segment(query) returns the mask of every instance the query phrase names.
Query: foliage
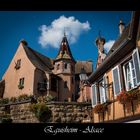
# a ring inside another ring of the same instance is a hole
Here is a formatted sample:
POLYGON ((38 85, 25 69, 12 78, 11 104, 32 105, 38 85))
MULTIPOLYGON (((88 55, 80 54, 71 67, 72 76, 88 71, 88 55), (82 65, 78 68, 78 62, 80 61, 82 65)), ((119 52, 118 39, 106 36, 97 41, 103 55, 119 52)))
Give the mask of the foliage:
POLYGON ((11 97, 10 100, 10 102, 14 103, 17 102, 17 98, 15 97, 11 97))
POLYGON ((138 98, 139 90, 138 89, 134 89, 130 91, 123 91, 117 96, 117 100, 122 104, 124 104, 128 102, 132 102, 132 101, 137 99, 138 98))
POLYGON ((35 115, 39 120, 41 122, 45 122, 49 121, 50 117, 51 119, 52 114, 51 110, 47 107, 45 103, 35 103, 37 104, 33 104, 30 106, 30 110, 35 113, 35 115))
POLYGON ((28 98, 30 97, 26 94, 23 94, 18 97, 18 101, 22 101, 30 99, 28 98))
POLYGON ((12 120, 9 114, 6 114, 2 116, 1 119, 1 123, 12 123, 12 120))
POLYGON ((49 96, 42 96, 38 97, 37 101, 41 103, 41 102, 46 103, 54 100, 55 98, 51 95, 47 95, 49 96))
POLYGON ((19 90, 20 89, 23 89, 25 87, 22 85, 18 85, 19 90))
POLYGON ((9 98, 2 98, 4 99, 0 99, 0 104, 8 104, 9 102, 9 98))
POLYGON ((105 103, 103 104, 98 104, 94 107, 93 111, 94 109, 94 112, 98 114, 98 113, 102 113, 106 111, 107 109, 107 104, 105 103))

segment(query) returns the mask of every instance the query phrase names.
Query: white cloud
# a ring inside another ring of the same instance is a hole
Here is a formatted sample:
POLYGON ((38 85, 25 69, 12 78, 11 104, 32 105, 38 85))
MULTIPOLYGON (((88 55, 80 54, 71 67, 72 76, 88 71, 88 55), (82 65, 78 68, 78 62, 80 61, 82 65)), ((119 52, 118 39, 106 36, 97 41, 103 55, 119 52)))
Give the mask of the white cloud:
POLYGON ((104 48, 107 52, 110 50, 113 45, 115 41, 116 40, 109 40, 109 41, 105 43, 104 48))
POLYGON ((80 35, 81 34, 86 31, 90 30, 90 25, 88 21, 82 23, 74 17, 73 16, 69 17, 68 18, 64 16, 60 16, 59 18, 54 20, 51 24, 52 25, 46 26, 48 25, 42 25, 39 29, 41 32, 38 43, 42 45, 41 46, 45 48, 49 45, 55 48, 58 48, 60 44, 60 40, 61 42, 63 35, 64 37, 64 28, 66 32, 66 35, 70 44, 72 44, 76 42, 80 35))

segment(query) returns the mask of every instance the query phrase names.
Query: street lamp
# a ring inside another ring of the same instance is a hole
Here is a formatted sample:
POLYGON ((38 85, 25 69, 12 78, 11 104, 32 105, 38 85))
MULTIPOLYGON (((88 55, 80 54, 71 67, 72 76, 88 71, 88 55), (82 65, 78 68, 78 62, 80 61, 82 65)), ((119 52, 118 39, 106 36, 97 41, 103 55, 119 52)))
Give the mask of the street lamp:
MULTIPOLYGON (((84 85, 84 83, 86 83, 87 78, 88 78, 85 70, 84 67, 82 67, 79 75, 81 83, 81 87, 80 85, 82 92, 82 97, 84 101, 83 91, 84 85)), ((86 94, 85 95, 85 101, 87 101, 86 94)))
POLYGON ((85 82, 87 79, 86 71, 85 71, 84 67, 82 67, 80 73, 79 78, 80 76, 80 81, 83 82, 85 82))

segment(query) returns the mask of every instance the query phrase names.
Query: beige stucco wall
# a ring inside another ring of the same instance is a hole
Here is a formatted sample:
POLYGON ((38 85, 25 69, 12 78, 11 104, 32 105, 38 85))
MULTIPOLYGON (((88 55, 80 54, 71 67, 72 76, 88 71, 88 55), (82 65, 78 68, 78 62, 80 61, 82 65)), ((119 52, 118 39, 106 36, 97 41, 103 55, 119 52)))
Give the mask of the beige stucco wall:
POLYGON ((33 94, 33 88, 34 74, 34 70, 35 68, 28 58, 26 54, 22 45, 22 43, 21 42, 10 64, 2 79, 5 79, 6 83, 5 84, 5 88, 4 97, 11 97, 15 96, 16 97, 22 94, 29 94, 27 95, 33 94), (19 79, 24 77, 25 78, 24 83, 24 87, 23 89, 19 89, 18 87, 19 83, 19 79), (18 59, 21 59, 21 65, 20 69, 16 70, 15 67, 15 61, 16 63, 18 59))
POLYGON ((63 75, 59 75, 62 79, 59 83, 59 95, 60 99, 59 97, 60 101, 69 100, 67 99, 72 98, 72 93, 74 93, 75 87, 74 86, 74 82, 72 85, 71 80, 71 75, 67 74, 65 75, 61 74, 63 75), (64 82, 67 81, 67 88, 64 88, 64 82))
POLYGON ((80 95, 77 101, 77 102, 81 102, 90 101, 91 99, 91 87, 86 85, 84 85, 80 91, 79 93, 80 95))

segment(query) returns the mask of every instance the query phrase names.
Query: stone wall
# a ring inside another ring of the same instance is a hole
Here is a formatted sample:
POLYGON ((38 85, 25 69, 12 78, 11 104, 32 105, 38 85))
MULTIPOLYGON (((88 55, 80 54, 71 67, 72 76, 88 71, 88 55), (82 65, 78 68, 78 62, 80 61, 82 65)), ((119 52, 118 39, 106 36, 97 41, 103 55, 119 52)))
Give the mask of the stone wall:
MULTIPOLYGON (((91 111, 92 113, 92 108, 90 103, 81 103, 69 102, 50 102, 52 103, 47 103, 47 106, 51 109, 52 113, 52 116, 50 120, 50 123, 87 123, 92 121, 92 116, 91 111)), ((25 103, 15 104, 11 104, 3 106, 0 106, 0 116, 5 115, 3 114, 9 113, 14 124, 15 123, 39 123, 38 119, 34 116, 36 115, 30 111, 30 107, 31 103, 29 102, 23 102, 25 103)))
POLYGON ((35 116, 35 114, 30 111, 30 107, 31 103, 29 102, 22 102, 24 103, 16 104, 11 104, 3 106, 0 107, 0 117, 6 114, 10 114, 11 118, 13 123, 36 123, 40 122, 38 120, 35 116))
POLYGON ((78 123, 91 122, 92 120, 92 116, 91 111, 92 113, 92 108, 90 103, 83 103, 67 102, 54 102, 56 103, 52 103, 48 104, 48 106, 52 111, 52 122, 57 123, 78 123))

